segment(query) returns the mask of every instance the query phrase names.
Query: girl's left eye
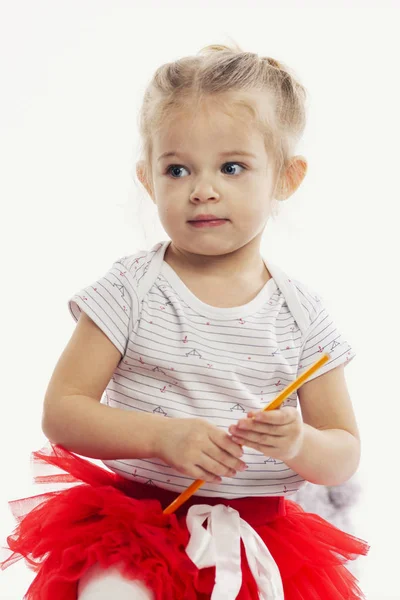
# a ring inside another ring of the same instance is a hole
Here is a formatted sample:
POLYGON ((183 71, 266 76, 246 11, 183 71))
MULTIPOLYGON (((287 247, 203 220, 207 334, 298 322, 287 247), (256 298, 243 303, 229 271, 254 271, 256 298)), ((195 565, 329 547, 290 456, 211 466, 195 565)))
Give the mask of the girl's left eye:
POLYGON ((226 163, 226 165, 230 165, 228 166, 234 165, 238 166, 243 169, 244 169, 246 168, 238 163, 226 163))
MULTIPOLYGON (((185 169, 183 168, 186 168, 180 165, 171 165, 167 167, 166 174, 168 174, 173 170, 185 169)), ((231 163, 227 163, 223 166, 229 166, 233 165, 238 166, 243 169, 247 169, 244 166, 238 163, 230 162, 231 163)), ((174 177, 173 175, 173 178, 182 178, 180 177, 174 177)))

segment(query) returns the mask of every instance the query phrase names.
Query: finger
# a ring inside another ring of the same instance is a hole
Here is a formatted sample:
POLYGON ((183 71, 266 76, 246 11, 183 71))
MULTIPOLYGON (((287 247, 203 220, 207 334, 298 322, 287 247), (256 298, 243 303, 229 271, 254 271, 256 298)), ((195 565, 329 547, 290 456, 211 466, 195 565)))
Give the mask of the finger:
POLYGON ((245 419, 239 421, 237 425, 233 425, 229 427, 229 432, 234 435, 237 433, 249 431, 253 431, 261 433, 265 435, 270 435, 278 437, 281 437, 287 433, 287 425, 276 425, 268 423, 258 422, 253 419, 245 419))
POLYGON ((254 414, 254 420, 257 422, 268 423, 276 425, 284 425, 290 423, 298 417, 298 412, 296 408, 292 407, 282 407, 284 408, 267 411, 260 411, 254 414))
POLYGON ((216 435, 217 439, 215 440, 212 435, 210 436, 212 444, 209 449, 204 450, 206 454, 222 464, 236 471, 238 470, 243 471, 246 467, 246 463, 236 456, 243 456, 243 450, 241 446, 233 441, 230 435, 223 432, 223 437, 216 435), (224 447, 220 447, 222 443, 224 447), (228 451, 224 448, 230 449, 228 451))
POLYGON ((213 443, 221 449, 230 455, 234 457, 239 458, 243 456, 243 450, 241 446, 232 441, 232 437, 224 432, 218 430, 215 435, 211 433, 210 438, 213 443))
POLYGON ((185 476, 194 479, 200 479, 210 483, 218 483, 222 482, 222 478, 214 473, 206 470, 202 465, 198 464, 192 464, 185 468, 180 466, 176 466, 177 470, 185 476))
POLYGON ((238 441, 241 445, 245 445, 249 441, 269 445, 278 445, 278 436, 272 436, 257 432, 249 430, 246 431, 239 431, 233 435, 233 439, 238 441))
POLYGON ((201 466, 206 470, 212 473, 221 477, 231 477, 236 476, 237 470, 230 466, 222 463, 218 460, 209 455, 205 453, 203 454, 201 466))
MULTIPOLYGON (((227 452, 224 449, 217 446, 214 446, 208 450, 205 450, 205 453, 212 457, 215 460, 221 463, 221 464, 237 471, 238 470, 243 471, 246 467, 246 463, 227 452)), ((243 452, 241 445, 240 447, 241 452, 243 452)), ((236 445, 238 445, 234 442, 231 442, 236 445)))
POLYGON ((255 449, 263 453, 264 455, 273 457, 276 456, 277 450, 278 452, 278 447, 277 447, 273 445, 269 445, 264 443, 260 443, 259 441, 253 441, 242 438, 241 443, 243 443, 243 446, 255 449))
POLYGON ((199 465, 195 465, 195 470, 193 474, 193 478, 203 480, 209 483, 221 483, 223 478, 210 472, 204 469, 200 466, 199 465))

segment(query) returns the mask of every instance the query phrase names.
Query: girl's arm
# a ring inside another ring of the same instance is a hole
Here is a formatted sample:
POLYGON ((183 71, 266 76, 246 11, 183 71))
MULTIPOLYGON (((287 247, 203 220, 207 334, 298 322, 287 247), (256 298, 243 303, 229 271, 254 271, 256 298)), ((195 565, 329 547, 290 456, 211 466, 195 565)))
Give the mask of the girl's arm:
POLYGON ((155 443, 158 437, 162 435, 166 420, 163 416, 118 409, 101 404, 95 398, 77 394, 58 397, 50 413, 43 416, 42 429, 47 438, 52 442, 80 455, 105 460, 137 458, 151 458, 155 456, 155 443))
POLYGON ((47 389, 44 402, 42 421, 42 429, 49 440, 71 451, 84 456, 101 459, 137 458, 152 457, 155 442, 163 432, 166 419, 162 416, 115 408, 100 404, 101 397, 122 357, 119 351, 105 334, 86 314, 82 312, 71 337, 56 365, 47 389))
POLYGON ((337 429, 320 430, 304 423, 304 439, 301 450, 293 460, 284 461, 287 466, 311 483, 328 486, 335 486, 343 484, 351 478, 358 469, 360 458, 360 440, 345 430, 337 429))
POLYGON ((359 465, 361 452, 360 436, 345 379, 343 364, 305 383, 299 388, 298 393, 304 425, 304 440, 300 453, 292 460, 286 461, 287 465, 306 480, 316 484, 333 486, 345 483, 357 470, 359 465))

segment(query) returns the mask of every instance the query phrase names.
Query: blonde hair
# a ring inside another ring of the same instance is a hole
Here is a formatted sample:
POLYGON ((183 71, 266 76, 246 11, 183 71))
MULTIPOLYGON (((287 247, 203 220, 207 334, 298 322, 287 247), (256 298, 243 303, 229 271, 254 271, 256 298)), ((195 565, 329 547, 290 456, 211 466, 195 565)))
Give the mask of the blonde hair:
POLYGON ((143 162, 143 171, 148 184, 152 189, 152 142, 153 136, 171 113, 189 108, 193 110, 205 98, 220 102, 226 113, 233 115, 234 106, 239 106, 247 110, 264 137, 266 150, 273 157, 276 181, 274 195, 282 174, 294 153, 294 149, 304 130, 306 122, 306 91, 287 67, 273 58, 261 57, 254 53, 242 51, 237 45, 230 47, 223 45, 210 45, 201 49, 197 56, 187 56, 173 62, 164 64, 157 69, 145 92, 142 106, 139 113, 139 129, 142 147, 140 158, 143 162))

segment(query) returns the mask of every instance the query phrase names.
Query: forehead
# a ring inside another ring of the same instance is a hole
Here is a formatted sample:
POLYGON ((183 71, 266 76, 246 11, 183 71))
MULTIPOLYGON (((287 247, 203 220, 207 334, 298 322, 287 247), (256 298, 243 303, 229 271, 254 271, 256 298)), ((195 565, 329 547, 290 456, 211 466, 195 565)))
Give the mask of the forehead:
POLYGON ((155 159, 164 152, 178 150, 190 152, 195 152, 197 146, 205 147, 221 151, 241 150, 258 153, 264 149, 264 140, 254 121, 254 117, 246 106, 229 103, 226 99, 218 100, 208 100, 197 107, 186 106, 182 108, 170 111, 158 130, 154 135, 154 141, 155 159))

